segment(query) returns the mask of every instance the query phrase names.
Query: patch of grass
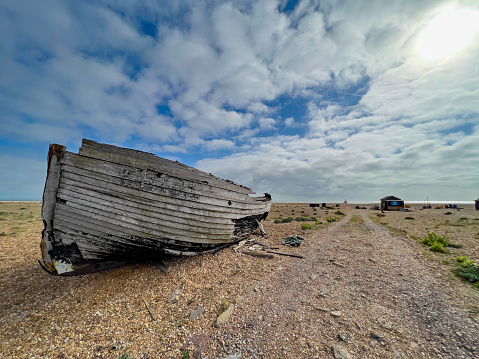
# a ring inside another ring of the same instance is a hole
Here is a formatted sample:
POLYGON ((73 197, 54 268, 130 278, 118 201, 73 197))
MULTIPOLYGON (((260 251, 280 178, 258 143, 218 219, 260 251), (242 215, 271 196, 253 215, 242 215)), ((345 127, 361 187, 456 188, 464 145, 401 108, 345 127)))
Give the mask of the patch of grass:
POLYGON ((289 223, 294 221, 294 218, 292 217, 286 217, 288 218, 281 219, 277 219, 273 222, 276 223, 289 223))
POLYGON ((410 234, 410 238, 414 240, 419 240, 419 238, 417 236, 411 235, 410 234))
POLYGON ((361 216, 357 215, 353 215, 350 221, 350 222, 355 223, 361 224, 364 223, 364 222, 361 216))
POLYGON ((332 217, 326 217, 326 221, 329 222, 335 222, 336 220, 336 218, 332 217))
POLYGON ((462 278, 472 283, 479 288, 479 265, 473 261, 469 260, 467 256, 463 257, 457 257, 456 260, 458 264, 457 268, 453 270, 453 273, 462 278))
POLYGON ((339 210, 335 212, 336 215, 340 215, 344 216, 345 214, 339 210))
POLYGON ((181 353, 181 359, 190 359, 190 355, 188 351, 186 350, 182 350, 181 353))
POLYGON ((131 357, 126 353, 122 355, 117 359, 135 359, 131 357))
POLYGON ((316 221, 315 224, 316 225, 320 225, 324 223, 320 221, 316 221))
POLYGON ((301 229, 303 230, 312 229, 312 225, 309 223, 301 223, 301 229))

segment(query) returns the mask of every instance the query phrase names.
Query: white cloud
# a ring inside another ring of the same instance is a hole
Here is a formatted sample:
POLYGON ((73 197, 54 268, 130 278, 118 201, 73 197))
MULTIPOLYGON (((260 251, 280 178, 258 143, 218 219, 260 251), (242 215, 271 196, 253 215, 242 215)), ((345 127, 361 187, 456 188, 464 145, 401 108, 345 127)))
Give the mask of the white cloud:
POLYGON ((207 141, 205 142, 205 146, 208 151, 214 151, 226 149, 234 147, 235 145, 233 141, 222 139, 213 139, 215 140, 207 141))

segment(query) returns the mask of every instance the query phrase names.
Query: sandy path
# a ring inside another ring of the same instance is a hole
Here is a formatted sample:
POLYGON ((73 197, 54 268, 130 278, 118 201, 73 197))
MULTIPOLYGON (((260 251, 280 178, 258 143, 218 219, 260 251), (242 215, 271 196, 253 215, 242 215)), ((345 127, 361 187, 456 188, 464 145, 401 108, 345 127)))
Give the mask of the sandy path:
POLYGON ((346 349, 352 358, 479 358, 479 326, 477 318, 472 317, 461 303, 457 288, 434 268, 420 253, 421 245, 409 239, 389 234, 386 229, 373 223, 364 211, 354 216, 350 215, 326 229, 317 232, 303 244, 302 249, 305 259, 285 258, 278 269, 260 282, 238 302, 233 316, 226 326, 215 332, 215 336, 221 355, 229 354, 232 359, 241 353, 241 357, 276 358, 323 358, 334 357, 332 346, 339 345, 346 349))

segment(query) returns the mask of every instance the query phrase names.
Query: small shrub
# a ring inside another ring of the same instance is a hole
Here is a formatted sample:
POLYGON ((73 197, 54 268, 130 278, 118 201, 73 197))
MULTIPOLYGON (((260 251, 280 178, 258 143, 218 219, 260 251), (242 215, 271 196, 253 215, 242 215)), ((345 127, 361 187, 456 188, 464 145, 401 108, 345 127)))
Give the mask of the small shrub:
POLYGON ((461 257, 459 256, 455 259, 458 263, 458 267, 452 271, 457 275, 468 281, 472 282, 475 286, 479 287, 479 265, 465 256, 461 257))
POLYGON ((340 215, 344 216, 345 214, 339 210, 335 212, 336 215, 340 215))
POLYGON ((406 220, 415 220, 415 218, 411 217, 405 217, 406 220))
POLYGON ((444 253, 445 253, 444 245, 438 242, 434 242, 430 247, 430 250, 433 251, 444 253))
POLYGON ((117 359, 134 359, 131 357, 126 353, 122 355, 117 359))
POLYGON ((326 221, 328 222, 332 222, 336 221, 336 218, 330 217, 326 217, 326 221))
POLYGON ((320 221, 316 221, 315 224, 318 225, 320 225, 324 223, 320 221))
POLYGON ((190 355, 188 351, 186 350, 182 350, 181 353, 181 359, 190 359, 190 355))
POLYGON ((428 232, 427 236, 422 239, 422 243, 428 245, 428 246, 432 246, 436 242, 443 245, 443 246, 447 246, 450 244, 449 243, 448 239, 444 236, 438 235, 433 232, 428 232))
POLYGON ((301 223, 301 229, 304 230, 311 229, 312 227, 313 226, 309 223, 301 223))
POLYGON ((470 260, 467 256, 460 257, 462 256, 458 256, 457 258, 456 256, 456 260, 461 266, 468 267, 469 267, 474 264, 474 261, 470 260))

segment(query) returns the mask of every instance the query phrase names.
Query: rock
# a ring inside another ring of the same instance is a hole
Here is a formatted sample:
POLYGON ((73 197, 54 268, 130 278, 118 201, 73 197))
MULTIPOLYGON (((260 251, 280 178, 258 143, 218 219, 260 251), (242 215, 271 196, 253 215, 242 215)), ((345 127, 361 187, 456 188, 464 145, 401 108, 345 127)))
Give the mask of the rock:
POLYGON ((330 314, 334 317, 339 317, 337 318, 341 317, 341 312, 339 311, 331 311, 330 314))
POLYGON ((234 306, 235 305, 231 304, 226 311, 225 311, 219 315, 216 321, 216 327, 220 327, 224 325, 225 323, 230 317, 233 312, 234 308, 234 306))
POLYGON ((379 340, 381 340, 386 336, 382 333, 378 332, 371 332, 370 334, 371 338, 379 340))
POLYGON ((232 354, 228 355, 222 359, 240 359, 241 357, 241 353, 234 353, 236 354, 232 354))
POLYGON ((295 237, 302 241, 304 240, 304 237, 300 235, 298 235, 295 237))
POLYGON ((379 317, 377 320, 378 323, 384 328, 390 330, 392 329, 392 324, 389 322, 384 318, 383 317, 379 317))
POLYGON ((199 316, 204 313, 204 308, 200 307, 190 313, 189 318, 190 321, 192 321, 196 319, 199 316))
POLYGON ((352 359, 352 357, 347 350, 343 347, 339 345, 335 345, 331 348, 333 349, 334 358, 337 359, 352 359))
POLYGON ((321 290, 317 296, 315 297, 319 298, 321 297, 325 298, 329 297, 329 292, 325 290, 321 290))
POLYGON ((352 344, 352 340, 353 336, 352 333, 346 332, 340 332, 338 335, 338 337, 346 343, 350 344, 351 342, 352 344))
POLYGON ((180 290, 175 290, 172 294, 170 298, 170 303, 172 303, 176 301, 178 296, 180 292, 180 290))
POLYGON ((309 277, 313 280, 314 280, 318 277, 314 274, 313 274, 309 277))

